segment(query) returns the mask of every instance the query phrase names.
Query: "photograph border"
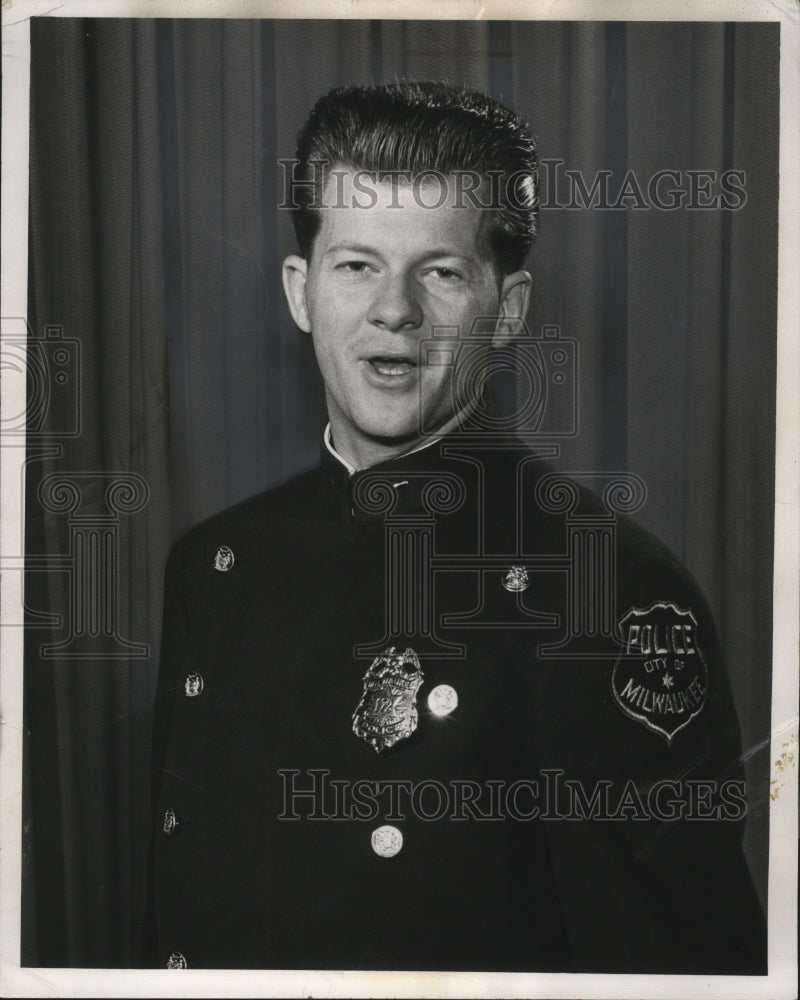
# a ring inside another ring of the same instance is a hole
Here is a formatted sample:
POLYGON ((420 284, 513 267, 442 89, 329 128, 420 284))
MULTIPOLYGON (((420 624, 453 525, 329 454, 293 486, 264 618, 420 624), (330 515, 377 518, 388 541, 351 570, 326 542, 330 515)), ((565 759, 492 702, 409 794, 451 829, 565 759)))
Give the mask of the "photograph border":
MULTIPOLYGON (((800 409, 797 379, 800 363, 800 160, 800 6, 796 3, 709 2, 690 10, 680 2, 621 3, 480 0, 468 3, 451 0, 435 7, 411 0, 372 0, 344 6, 332 1, 240 2, 163 0, 146 5, 146 17, 328 18, 582 20, 777 21, 781 23, 778 298, 778 336, 773 603, 773 653, 769 857, 769 973, 766 977, 601 975, 533 973, 250 971, 185 970, 177 977, 172 971, 44 969, 19 968, 21 872, 23 689, 22 681, 23 629, 4 626, 0 632, 0 708, 2 712, 0 775, 0 991, 5 995, 141 996, 534 997, 793 997, 797 988, 797 882, 798 636, 800 529, 798 524, 800 409)), ((15 338, 28 309, 27 258, 28 200, 28 120, 31 17, 144 17, 142 7, 129 0, 116 2, 16 0, 3 7, 2 248, 2 337, 15 338)), ((0 552, 3 556, 0 624, 21 620, 22 595, 25 439, 4 437, 0 451, 0 552)), ((0 412, 3 421, 26 410, 25 369, 3 367, 0 412)))

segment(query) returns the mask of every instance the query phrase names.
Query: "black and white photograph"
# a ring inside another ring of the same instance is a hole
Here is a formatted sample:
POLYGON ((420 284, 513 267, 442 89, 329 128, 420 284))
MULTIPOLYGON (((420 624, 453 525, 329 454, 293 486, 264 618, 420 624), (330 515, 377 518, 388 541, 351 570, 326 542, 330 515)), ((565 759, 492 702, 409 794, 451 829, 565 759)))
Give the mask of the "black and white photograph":
POLYGON ((709 3, 690 13, 667 4, 365 4, 127 4, 18 2, 3 11, 2 525, 2 979, 4 996, 793 997, 797 990, 798 298, 800 30, 794 5, 709 3))

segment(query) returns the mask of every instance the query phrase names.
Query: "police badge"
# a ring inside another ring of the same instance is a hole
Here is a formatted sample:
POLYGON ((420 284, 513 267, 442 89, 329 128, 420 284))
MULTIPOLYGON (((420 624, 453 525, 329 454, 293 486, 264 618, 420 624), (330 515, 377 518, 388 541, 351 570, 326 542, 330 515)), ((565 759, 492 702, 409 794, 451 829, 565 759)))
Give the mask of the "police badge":
POLYGON ((416 694, 423 681, 423 676, 416 653, 408 647, 401 655, 394 647, 390 647, 375 659, 364 676, 364 691, 353 716, 353 732, 367 742, 378 753, 409 736, 416 730, 418 719, 416 704, 416 694))
POLYGON ((697 623, 691 611, 680 609, 673 603, 655 602, 646 609, 633 608, 620 620, 619 627, 623 649, 612 671, 611 688, 615 700, 624 713, 662 736, 670 744, 675 734, 686 726, 705 706, 708 689, 708 673, 706 664, 697 642, 697 623))

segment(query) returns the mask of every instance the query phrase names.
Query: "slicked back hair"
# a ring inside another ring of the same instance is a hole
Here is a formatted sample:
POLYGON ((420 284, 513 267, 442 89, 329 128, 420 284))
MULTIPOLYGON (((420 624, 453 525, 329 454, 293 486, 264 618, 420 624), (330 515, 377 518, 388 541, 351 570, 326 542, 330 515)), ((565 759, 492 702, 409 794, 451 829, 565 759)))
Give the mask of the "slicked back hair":
POLYGON ((345 86, 334 89, 317 102, 298 136, 297 158, 289 192, 295 230, 301 253, 309 259, 321 221, 322 191, 330 169, 338 167, 380 175, 401 171, 414 178, 431 171, 444 176, 466 171, 490 179, 491 198, 484 203, 491 216, 488 234, 490 249, 501 274, 512 273, 523 265, 536 233, 538 209, 538 175, 535 142, 529 129, 515 113, 486 94, 438 82, 400 82, 381 86, 345 86))

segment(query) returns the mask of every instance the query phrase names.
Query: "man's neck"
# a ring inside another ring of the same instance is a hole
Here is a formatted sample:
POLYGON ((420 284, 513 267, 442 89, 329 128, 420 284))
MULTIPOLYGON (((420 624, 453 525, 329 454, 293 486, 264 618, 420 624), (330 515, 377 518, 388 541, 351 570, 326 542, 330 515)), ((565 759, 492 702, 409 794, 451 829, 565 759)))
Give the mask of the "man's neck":
POLYGON ((370 468, 384 462, 425 449, 458 426, 460 415, 456 415, 433 434, 427 435, 396 443, 366 440, 360 440, 356 443, 350 440, 347 434, 337 434, 334 426, 330 421, 325 431, 325 444, 328 449, 347 469, 351 475, 355 472, 370 468))

